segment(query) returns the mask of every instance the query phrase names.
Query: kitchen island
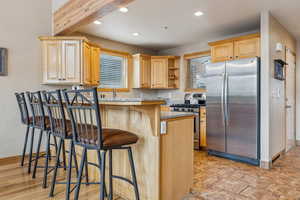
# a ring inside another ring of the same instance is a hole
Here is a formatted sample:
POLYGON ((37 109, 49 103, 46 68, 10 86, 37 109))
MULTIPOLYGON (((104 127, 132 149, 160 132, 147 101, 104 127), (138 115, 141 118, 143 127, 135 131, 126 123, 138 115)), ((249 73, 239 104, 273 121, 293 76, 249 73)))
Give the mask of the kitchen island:
MULTIPOLYGON (((138 135, 139 139, 138 143, 132 146, 139 189, 141 200, 180 200, 184 195, 188 194, 192 186, 193 164, 193 128, 194 124, 193 119, 195 117, 191 114, 179 115, 175 113, 161 113, 160 106, 165 102, 161 100, 153 100, 131 99, 107 100, 99 99, 103 127, 120 129, 129 131, 138 135), (165 132, 161 135, 161 120, 166 127, 165 132)), ((113 174, 131 179, 130 167, 126 151, 117 150, 113 152, 113 174)), ((130 200, 134 199, 134 194, 133 187, 126 182, 114 178, 114 193, 123 198, 130 200)), ((90 174, 96 181, 99 177, 99 170, 90 165, 89 170, 90 174)), ((97 156, 95 151, 88 152, 88 160, 92 162, 97 162, 97 156)), ((78 148, 77 153, 82 153, 78 148)))

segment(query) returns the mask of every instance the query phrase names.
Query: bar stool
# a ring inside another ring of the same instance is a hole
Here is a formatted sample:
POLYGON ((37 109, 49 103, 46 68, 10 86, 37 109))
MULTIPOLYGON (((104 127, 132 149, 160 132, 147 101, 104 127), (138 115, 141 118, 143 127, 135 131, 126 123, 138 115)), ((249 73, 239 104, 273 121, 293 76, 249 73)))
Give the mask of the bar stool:
POLYGON ((33 148, 34 134, 34 130, 32 118, 29 117, 29 114, 25 96, 24 93, 15 93, 15 94, 20 112, 21 118, 21 122, 27 126, 26 130, 25 139, 23 147, 21 162, 21 166, 24 166, 24 162, 27 146, 30 128, 32 128, 31 136, 30 141, 31 141, 30 146, 29 154, 29 158, 28 173, 32 172, 31 171, 32 155, 33 148))
POLYGON ((113 177, 127 182, 134 187, 135 194, 135 198, 139 200, 139 194, 131 146, 130 145, 134 144, 138 141, 138 137, 134 134, 126 131, 115 129, 106 129, 102 128, 99 104, 98 99, 97 89, 93 87, 93 89, 66 91, 63 92, 66 101, 68 113, 72 123, 72 132, 74 145, 75 144, 83 147, 83 151, 79 171, 74 200, 78 200, 80 189, 83 168, 86 162, 87 151, 92 150, 96 151, 97 153, 100 170, 100 200, 103 200, 106 195, 105 178, 105 165, 107 150, 109 153, 109 200, 113 200, 113 177), (112 150, 127 150, 131 169, 132 180, 112 174, 112 150))
POLYGON ((49 196, 53 198, 54 194, 55 184, 66 184, 66 199, 69 200, 70 192, 71 177, 72 165, 72 160, 74 157, 75 168, 78 175, 78 168, 76 155, 75 148, 72 138, 72 126, 70 120, 66 120, 64 107, 62 100, 61 92, 59 89, 55 91, 48 91, 50 92, 43 91, 43 96, 45 101, 45 105, 47 109, 50 120, 51 128, 51 132, 55 137, 59 138, 57 154, 56 155, 56 162, 52 179, 51 188, 49 196), (65 140, 70 140, 69 148, 67 152, 69 154, 69 158, 67 168, 68 168, 67 175, 67 182, 56 182, 57 174, 57 170, 63 167, 60 164, 60 159, 61 153, 65 156, 64 148, 62 151, 65 145, 65 140))
MULTIPOLYGON (((41 92, 39 91, 37 92, 26 92, 26 94, 28 98, 30 106, 31 107, 33 128, 39 129, 40 131, 36 153, 36 154, 32 178, 36 178, 36 172, 37 168, 44 168, 43 185, 42 183, 43 188, 47 188, 47 177, 50 172, 49 170, 49 160, 51 159, 50 144, 51 146, 50 139, 51 133, 49 117, 45 115, 43 101, 42 102, 41 92), (44 156, 40 156, 40 149, 43 136, 45 133, 43 132, 46 132, 46 143, 45 150, 46 154, 45 158, 45 162, 44 166, 38 166, 38 162, 41 157, 43 157, 44 156)), ((57 152, 57 144, 55 136, 54 138, 54 145, 57 152)), ((50 166, 50 168, 55 168, 53 167, 50 166)))

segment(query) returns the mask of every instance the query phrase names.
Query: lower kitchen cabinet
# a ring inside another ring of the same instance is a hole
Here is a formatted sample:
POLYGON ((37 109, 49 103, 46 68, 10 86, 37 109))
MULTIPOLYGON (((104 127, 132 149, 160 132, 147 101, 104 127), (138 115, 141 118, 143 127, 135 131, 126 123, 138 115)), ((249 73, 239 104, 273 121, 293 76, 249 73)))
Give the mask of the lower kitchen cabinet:
POLYGON ((94 45, 91 45, 86 38, 82 37, 40 37, 42 44, 42 53, 43 75, 43 83, 46 84, 73 85, 99 85, 99 70, 100 48, 94 45))
POLYGON ((176 119, 167 120, 167 133, 162 135, 161 136, 160 146, 161 150, 161 157, 160 155, 161 165, 160 171, 161 175, 161 180, 160 188, 161 192, 160 199, 163 200, 180 200, 189 193, 192 187, 193 173, 193 148, 194 126, 194 118, 180 118, 176 119))
POLYGON ((201 147, 205 147, 207 146, 206 135, 206 107, 200 107, 200 115, 199 113, 200 117, 200 145, 201 147))

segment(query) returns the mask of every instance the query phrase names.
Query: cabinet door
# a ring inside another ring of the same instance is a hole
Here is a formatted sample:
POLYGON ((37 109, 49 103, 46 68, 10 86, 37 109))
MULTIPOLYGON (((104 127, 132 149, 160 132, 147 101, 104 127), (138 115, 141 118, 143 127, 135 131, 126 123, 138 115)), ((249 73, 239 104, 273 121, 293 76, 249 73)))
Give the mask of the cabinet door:
POLYGON ((233 59, 233 42, 229 42, 229 43, 220 44, 218 45, 212 46, 211 50, 212 58, 212 62, 221 62, 231 60, 233 59))
POLYGON ((234 44, 234 51, 235 59, 249 58, 253 57, 260 56, 260 38, 253 38, 251 39, 243 40, 239 41, 235 41, 234 44))
POLYGON ((140 62, 141 71, 140 72, 140 80, 141 88, 151 88, 151 57, 146 56, 142 56, 140 62))
POLYGON ((91 70, 91 48, 89 44, 85 43, 84 42, 83 53, 83 72, 84 72, 83 76, 84 84, 89 85, 93 84, 92 83, 91 70))
POLYGON ((97 47, 91 47, 91 75, 92 83, 90 84, 97 86, 99 85, 100 75, 100 49, 97 47))
POLYGON ((168 88, 168 59, 151 59, 151 87, 154 88, 168 88))
POLYGON ((61 42, 52 40, 50 41, 44 41, 43 44, 42 48, 43 54, 43 82, 46 83, 59 83, 61 79, 61 42))
POLYGON ((80 41, 71 40, 62 42, 62 72, 61 77, 64 83, 77 84, 81 83, 80 82, 80 41))

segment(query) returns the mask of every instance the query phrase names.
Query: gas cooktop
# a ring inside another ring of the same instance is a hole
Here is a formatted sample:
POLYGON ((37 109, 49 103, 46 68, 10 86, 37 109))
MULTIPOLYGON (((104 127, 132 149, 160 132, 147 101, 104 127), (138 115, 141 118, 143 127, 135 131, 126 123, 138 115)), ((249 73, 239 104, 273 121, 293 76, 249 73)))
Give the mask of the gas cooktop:
POLYGON ((202 106, 205 106, 205 104, 173 104, 169 106, 171 107, 186 108, 198 108, 202 106))

